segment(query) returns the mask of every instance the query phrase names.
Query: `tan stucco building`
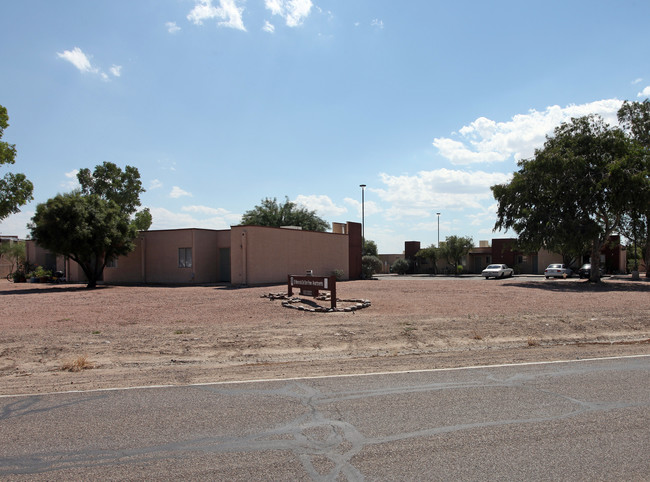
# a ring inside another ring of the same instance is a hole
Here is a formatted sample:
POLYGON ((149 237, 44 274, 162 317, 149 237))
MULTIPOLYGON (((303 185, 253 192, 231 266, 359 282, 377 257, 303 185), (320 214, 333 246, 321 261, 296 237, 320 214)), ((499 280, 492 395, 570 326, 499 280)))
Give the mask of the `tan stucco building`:
MULTIPOLYGON (((345 224, 334 223, 333 231, 328 233, 298 230, 294 228, 276 228, 257 226, 234 226, 226 230, 214 230, 190 228, 139 232, 134 252, 111 261, 104 270, 103 279, 104 283, 186 284, 230 283, 236 285, 254 285, 286 282, 288 274, 304 274, 310 269, 314 276, 330 276, 335 271, 342 272, 344 280, 361 278, 361 227, 359 223, 349 222, 345 224)), ((84 281, 83 274, 77 264, 61 257, 55 258, 32 242, 28 242, 28 258, 31 263, 64 271, 68 281, 84 281)))

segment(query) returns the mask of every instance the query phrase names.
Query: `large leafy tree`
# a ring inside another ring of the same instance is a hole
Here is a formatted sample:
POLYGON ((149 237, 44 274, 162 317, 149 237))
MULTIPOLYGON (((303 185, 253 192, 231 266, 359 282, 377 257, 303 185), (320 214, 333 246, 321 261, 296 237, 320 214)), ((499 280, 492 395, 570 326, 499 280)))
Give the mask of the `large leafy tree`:
MULTIPOLYGON (((24 205, 33 199, 33 184, 28 180, 24 174, 18 173, 6 173, 4 177, 0 179, 0 220, 4 219, 11 214, 19 212, 19 207, 24 205)), ((16 151, 15 145, 0 140, 0 165, 15 163, 16 151)), ((1 140, 5 129, 9 126, 7 109, 0 104, 0 138, 1 140)))
POLYGON ((437 273, 437 261, 440 256, 440 249, 433 244, 428 247, 420 249, 415 256, 418 258, 426 259, 431 265, 433 267, 431 268, 433 273, 437 273))
POLYGON ((277 199, 264 198, 261 202, 261 204, 250 210, 245 212, 242 218, 241 224, 246 225, 253 225, 274 227, 291 226, 300 226, 303 230, 324 232, 329 228, 329 224, 323 219, 318 216, 315 211, 297 205, 286 197, 284 203, 278 203, 277 199))
POLYGON ((137 236, 136 229, 123 209, 115 201, 103 199, 96 194, 85 195, 77 191, 72 193, 60 194, 44 203, 38 205, 30 227, 32 237, 43 247, 55 253, 67 256, 79 264, 87 279, 87 287, 94 288, 101 276, 107 261, 128 253, 134 249, 133 239, 137 236))
POLYGON ((32 237, 43 247, 54 253, 67 256, 79 264, 87 279, 89 288, 95 287, 107 262, 119 256, 127 254, 135 248, 133 241, 137 235, 137 229, 147 228, 151 223, 151 217, 148 209, 135 213, 140 203, 139 195, 144 191, 137 168, 126 166, 124 171, 114 164, 105 162, 92 172, 88 169, 81 169, 77 175, 82 189, 66 194, 60 194, 44 203, 38 205, 30 227, 32 237))
POLYGON ((79 171, 77 177, 81 187, 82 195, 96 195, 103 199, 113 201, 121 207, 124 212, 130 216, 134 215, 133 221, 137 230, 147 230, 152 222, 152 217, 148 207, 141 211, 136 212, 141 203, 139 195, 146 191, 142 186, 138 169, 127 165, 124 170, 112 162, 105 162, 97 167, 91 172, 89 168, 84 168, 79 171))
POLYGON ((519 169, 509 183, 492 186, 492 190, 498 205, 496 229, 512 229, 518 234, 520 246, 534 250, 544 247, 555 252, 580 254, 590 250, 592 264, 591 281, 599 281, 600 250, 611 234, 619 227, 625 207, 626 185, 626 171, 631 147, 629 141, 621 130, 609 128, 599 116, 591 115, 572 120, 557 127, 541 149, 537 149, 533 158, 519 161, 519 169))
POLYGON ((643 254, 646 266, 646 277, 650 277, 650 101, 647 99, 642 102, 631 102, 625 101, 618 112, 618 119, 621 126, 624 130, 636 143, 629 165, 628 173, 630 180, 628 194, 628 207, 624 222, 623 228, 627 237, 640 242, 644 245, 643 254))
POLYGON ((458 267, 461 263, 463 257, 467 255, 473 246, 473 239, 470 237, 451 236, 446 237, 444 245, 440 249, 442 254, 449 262, 453 262, 454 266, 455 274, 458 274, 458 267))

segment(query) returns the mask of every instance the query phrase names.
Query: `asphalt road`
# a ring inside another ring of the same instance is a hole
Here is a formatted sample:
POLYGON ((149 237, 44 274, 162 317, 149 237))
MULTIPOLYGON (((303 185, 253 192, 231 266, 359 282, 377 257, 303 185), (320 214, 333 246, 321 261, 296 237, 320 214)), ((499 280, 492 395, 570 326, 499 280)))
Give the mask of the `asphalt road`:
POLYGON ((0 397, 0 479, 5 480, 134 480, 330 480, 650 480, 650 356, 628 358, 326 378, 286 380, 5 397, 0 397))

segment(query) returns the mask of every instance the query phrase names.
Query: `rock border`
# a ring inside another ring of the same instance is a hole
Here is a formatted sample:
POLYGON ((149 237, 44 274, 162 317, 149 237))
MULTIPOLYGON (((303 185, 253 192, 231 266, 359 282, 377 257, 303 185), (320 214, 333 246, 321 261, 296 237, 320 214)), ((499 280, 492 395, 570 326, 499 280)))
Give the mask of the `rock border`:
MULTIPOLYGON (((306 303, 305 300, 299 297, 291 297, 282 293, 270 293, 261 296, 261 298, 266 298, 271 301, 278 300, 282 300, 282 306, 286 308, 295 309, 301 311, 320 313, 345 312, 354 312, 371 306, 370 300, 360 299, 345 299, 337 298, 337 303, 354 303, 353 305, 340 308, 335 308, 319 306, 306 306, 300 303, 306 303)), ((330 303, 331 299, 330 295, 321 295, 313 299, 330 303)), ((309 302, 311 305, 316 303, 309 302)))

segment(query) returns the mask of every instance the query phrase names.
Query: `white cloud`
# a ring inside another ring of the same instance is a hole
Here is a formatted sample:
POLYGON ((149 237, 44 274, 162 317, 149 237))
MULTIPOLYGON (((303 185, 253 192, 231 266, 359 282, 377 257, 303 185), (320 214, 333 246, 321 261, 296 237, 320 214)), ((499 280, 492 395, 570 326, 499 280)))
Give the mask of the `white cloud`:
POLYGON ((312 211, 316 211, 319 216, 324 217, 339 217, 348 211, 345 207, 335 205, 333 201, 326 195, 311 195, 307 196, 303 195, 298 195, 294 201, 297 204, 303 206, 312 211))
POLYGON ((187 19, 195 24, 200 25, 207 19, 219 19, 218 25, 244 31, 246 31, 243 21, 242 16, 244 8, 237 6, 242 0, 219 0, 219 6, 215 7, 212 3, 212 0, 198 0, 192 11, 187 15, 187 19))
POLYGON ((155 189, 162 188, 163 187, 163 183, 159 180, 157 179, 155 179, 151 181, 149 188, 149 190, 153 190, 155 189))
POLYGON ((267 32, 270 33, 274 33, 275 29, 274 25, 269 22, 270 21, 265 21, 265 23, 262 29, 262 30, 267 32))
POLYGON ((650 86, 646 86, 641 92, 637 94, 637 97, 641 98, 642 97, 650 97, 650 86))
POLYGON ((226 216, 230 214, 229 211, 222 208, 215 208, 206 206, 196 205, 191 205, 189 206, 184 206, 180 209, 185 212, 208 215, 213 216, 226 216))
POLYGON ((305 19, 309 16, 311 9, 313 5, 311 0, 265 0, 265 6, 274 15, 278 15, 285 19, 286 25, 290 27, 295 27, 301 25, 305 19))
POLYGON ((93 67, 88 56, 78 47, 75 47, 71 50, 65 50, 61 53, 57 53, 57 56, 73 64, 79 71, 83 72, 94 73, 98 73, 99 71, 97 68, 93 67))
POLYGON ((184 190, 177 186, 173 186, 171 191, 169 195, 171 198, 190 197, 193 195, 191 193, 184 190))
POLYGON ((78 168, 64 174, 68 180, 61 184, 61 188, 62 187, 69 191, 80 188, 80 185, 78 181, 77 175, 79 172, 78 168))
POLYGON ((622 103, 615 98, 579 105, 570 105, 566 107, 551 106, 542 111, 531 110, 526 114, 515 115, 509 122, 499 122, 483 117, 477 119, 469 125, 461 128, 457 134, 460 139, 436 138, 433 143, 443 157, 447 158, 453 165, 466 165, 475 163, 498 162, 512 158, 516 160, 531 157, 535 148, 542 147, 547 135, 552 134, 554 128, 574 117, 578 117, 590 114, 600 114, 607 123, 617 124, 616 114, 622 103))
POLYGON ((393 176, 384 173, 380 174, 381 180, 386 187, 382 189, 372 189, 382 200, 392 205, 386 212, 388 218, 393 220, 411 216, 426 217, 442 209, 451 210, 461 210, 467 208, 474 210, 482 209, 482 203, 493 198, 490 186, 509 181, 511 175, 495 172, 450 170, 445 168, 432 171, 422 171, 414 176, 403 175, 399 176, 393 176))
MULTIPOLYGON (((364 215, 367 217, 382 212, 382 209, 375 201, 364 199, 363 207, 364 215)), ((362 203, 360 199, 355 199, 348 197, 344 198, 344 202, 352 207, 355 211, 358 218, 361 219, 362 215, 362 203)))
POLYGON ((192 228, 215 229, 227 229, 232 225, 238 224, 241 220, 241 215, 230 212, 224 209, 218 209, 201 206, 187 206, 182 208, 181 213, 171 211, 167 209, 153 207, 151 210, 153 221, 151 229, 173 229, 192 228))
POLYGON ((373 19, 371 22, 371 26, 376 27, 380 29, 382 29, 384 28, 384 24, 382 20, 378 19, 373 19))
POLYGON ((174 34, 181 30, 181 28, 175 23, 177 22, 167 22, 166 21, 165 26, 170 34, 174 34))
POLYGON ((12 214, 0 222, 0 234, 8 236, 17 236, 22 239, 26 239, 29 235, 29 231, 27 227, 35 213, 34 211, 23 207, 23 210, 18 213, 12 214))
POLYGON ((640 83, 644 80, 642 78, 638 78, 631 82, 633 83, 631 84, 635 85, 640 83))
MULTIPOLYGON (((90 60, 91 56, 87 55, 79 47, 75 47, 71 50, 66 50, 61 53, 57 53, 57 56, 69 62, 77 68, 80 72, 98 75, 102 80, 106 81, 110 80, 108 74, 101 70, 99 67, 93 66, 90 60)), ((120 77, 122 67, 114 64, 110 69, 111 74, 116 77, 120 77)))

